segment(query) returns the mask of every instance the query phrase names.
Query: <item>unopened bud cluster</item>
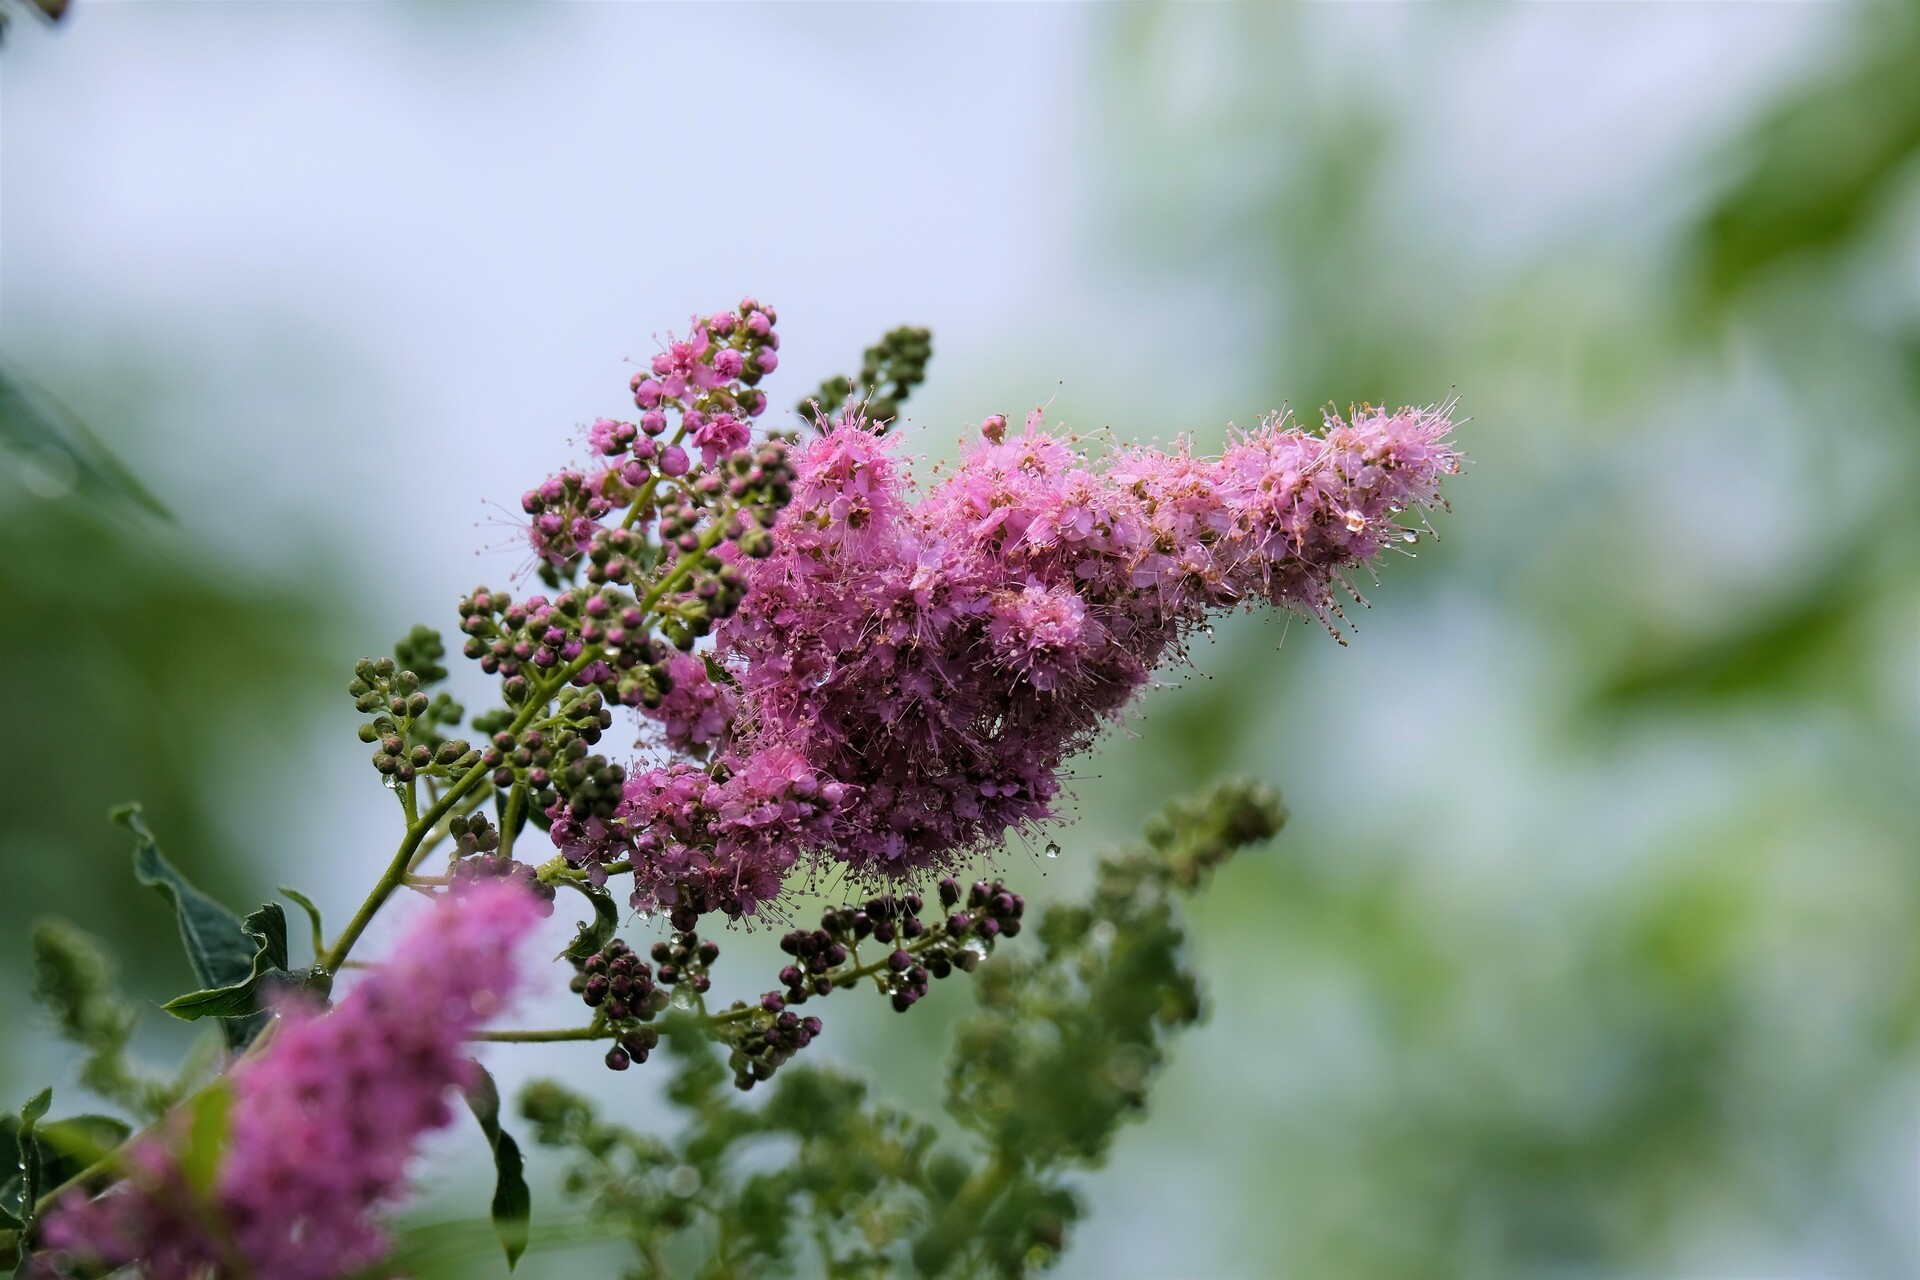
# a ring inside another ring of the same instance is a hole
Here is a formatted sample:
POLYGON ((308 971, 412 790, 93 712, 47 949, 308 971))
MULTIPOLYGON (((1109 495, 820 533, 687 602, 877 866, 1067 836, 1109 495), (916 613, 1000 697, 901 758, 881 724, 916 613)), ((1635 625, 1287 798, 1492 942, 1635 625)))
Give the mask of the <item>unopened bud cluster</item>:
POLYGON ((780 948, 793 960, 778 972, 781 989, 766 992, 755 1006, 737 1002, 723 1015, 718 1034, 731 1045, 736 1087, 747 1089, 766 1079, 821 1033, 820 1020, 795 1013, 793 1008, 870 977, 896 1010, 904 1013, 929 992, 931 981, 973 970, 998 939, 1020 933, 1026 902, 999 880, 975 882, 968 888, 948 877, 938 883, 940 912, 923 919, 927 904, 919 893, 872 897, 863 904, 825 909, 817 929, 793 929, 781 937, 780 948), (883 948, 884 958, 862 964, 857 953, 862 944, 883 948))
POLYGON ((622 940, 612 939, 599 951, 575 962, 577 971, 569 986, 609 1027, 617 1042, 605 1059, 612 1070, 624 1070, 635 1060, 644 1062, 658 1042, 658 1032, 646 1025, 667 1008, 670 995, 656 982, 654 970, 622 940))
POLYGON ((484 814, 456 815, 449 820, 448 831, 454 842, 448 876, 450 888, 458 893, 483 883, 504 880, 518 885, 539 900, 542 916, 551 916, 556 895, 555 887, 540 881, 536 867, 515 860, 502 849, 501 832, 484 814))
POLYGON ((848 411, 861 415, 878 434, 887 431, 898 417, 903 403, 924 378, 932 353, 931 333, 925 328, 903 326, 886 333, 880 342, 864 351, 860 372, 855 377, 837 376, 824 382, 816 393, 798 406, 801 416, 826 428, 841 421, 848 411))
POLYGON ((569 690, 561 696, 557 711, 539 728, 497 731, 479 761, 492 772, 492 781, 502 790, 523 783, 531 795, 535 812, 544 818, 562 808, 582 821, 610 818, 621 797, 625 768, 590 750, 613 720, 598 690, 569 690))
POLYGON ((431 696, 423 690, 423 677, 413 669, 400 667, 393 658, 361 659, 347 688, 357 710, 373 717, 358 728, 361 741, 376 746, 371 761, 378 772, 402 784, 424 775, 451 777, 478 764, 479 756, 465 740, 442 738, 437 727, 458 722, 462 711, 443 694, 431 696))

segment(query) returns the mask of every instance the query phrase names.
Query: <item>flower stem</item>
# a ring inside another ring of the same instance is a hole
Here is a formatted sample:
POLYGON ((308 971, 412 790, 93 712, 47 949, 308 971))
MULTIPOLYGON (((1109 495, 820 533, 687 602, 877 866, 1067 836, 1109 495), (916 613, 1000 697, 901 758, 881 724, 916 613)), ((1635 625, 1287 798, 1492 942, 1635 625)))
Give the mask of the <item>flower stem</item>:
MULTIPOLYGON (((391 862, 340 937, 321 962, 323 968, 336 972, 378 911, 405 880, 419 846, 459 802, 461 798, 489 776, 489 769, 478 763, 457 779, 432 807, 412 821, 391 862)), ((598 657, 598 646, 590 646, 546 683, 536 684, 534 692, 508 730, 517 734, 540 715, 569 680, 598 657)))
MULTIPOLYGON (((471 1033, 467 1038, 471 1041, 506 1043, 540 1043, 618 1038, 623 1032, 597 1020, 593 1025, 578 1028, 498 1031, 482 1030, 471 1033)), ((861 979, 877 973, 888 966, 888 958, 828 971, 820 975, 829 978, 835 988, 850 987, 861 979)), ((717 1013, 703 1013, 694 1017, 691 1022, 702 1028, 712 1028, 744 1019, 762 1011, 758 1004, 739 1004, 717 1013)), ((918 955, 938 943, 952 943, 958 939, 941 927, 901 945, 909 954, 918 955)))
POLYGON ((597 1025, 579 1028, 530 1030, 478 1031, 468 1036, 469 1040, 505 1043, 544 1043, 570 1041, 586 1041, 612 1037, 618 1034, 609 1028, 597 1025))

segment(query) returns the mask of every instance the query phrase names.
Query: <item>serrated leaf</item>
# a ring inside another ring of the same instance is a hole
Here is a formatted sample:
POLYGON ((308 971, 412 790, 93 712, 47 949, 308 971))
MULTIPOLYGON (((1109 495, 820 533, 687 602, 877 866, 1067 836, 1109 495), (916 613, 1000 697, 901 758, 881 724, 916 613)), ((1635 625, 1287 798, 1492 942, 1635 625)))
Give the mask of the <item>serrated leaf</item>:
POLYGON ((185 994, 163 1004, 162 1009, 185 1021, 211 1016, 232 1019, 246 1018, 261 1011, 266 986, 276 981, 286 981, 289 961, 284 910, 277 904, 269 903, 250 914, 242 924, 243 930, 256 946, 248 975, 240 982, 185 994))
POLYGON ((490 1215, 511 1272, 527 1248, 530 1234, 531 1197, 524 1175, 524 1162, 516 1141, 499 1124, 500 1099, 497 1086, 490 1073, 476 1063, 474 1084, 466 1091, 466 1099, 489 1142, 496 1166, 496 1185, 490 1206, 490 1215))
POLYGON ((0 443, 17 454, 56 490, 70 488, 92 497, 135 506, 169 522, 173 515, 71 411, 44 390, 12 370, 0 366, 0 443))
POLYGON ((203 1195, 211 1191, 230 1137, 232 1096, 231 1087, 224 1081, 219 1081, 204 1090, 191 1101, 187 1141, 180 1155, 180 1168, 189 1185, 203 1195))
MULTIPOLYGON (((172 905, 191 967, 204 989, 218 989, 246 982, 252 973, 258 948, 235 913, 199 890, 162 855, 138 804, 128 804, 111 811, 110 818, 133 833, 137 841, 133 857, 135 873, 140 882, 159 891, 172 905)), ((264 1015, 225 1020, 221 1025, 230 1049, 242 1049, 265 1023, 264 1015)), ((284 922, 282 918, 282 946, 284 950, 284 922)))
POLYGON ((324 930, 321 912, 315 903, 306 895, 285 886, 280 886, 278 890, 282 895, 305 911, 311 923, 311 938, 314 956, 316 961, 325 953, 324 930))
POLYGON ((579 933, 564 954, 569 957, 584 959, 603 949, 613 937, 619 925, 619 909, 614 899, 605 889, 575 882, 574 887, 587 897, 594 910, 594 920, 577 922, 579 933))

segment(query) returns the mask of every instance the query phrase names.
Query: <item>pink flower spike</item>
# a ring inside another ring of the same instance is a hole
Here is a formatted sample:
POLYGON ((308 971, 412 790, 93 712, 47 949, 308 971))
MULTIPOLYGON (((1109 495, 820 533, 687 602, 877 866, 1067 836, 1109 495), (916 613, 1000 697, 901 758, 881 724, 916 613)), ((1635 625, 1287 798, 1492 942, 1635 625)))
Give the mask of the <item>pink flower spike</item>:
POLYGON ((231 1138, 205 1209, 216 1214, 227 1243, 216 1245, 200 1219, 183 1211, 188 1194, 171 1145, 177 1124, 133 1145, 128 1155, 147 1172, 93 1201, 79 1194, 58 1204, 44 1227, 49 1245, 90 1262, 114 1268, 138 1262, 153 1280, 199 1280, 236 1253, 253 1275, 281 1280, 334 1280, 378 1262, 387 1240, 371 1213, 402 1194, 407 1166, 421 1136, 452 1121, 449 1090, 472 1082, 467 1036, 500 1013, 518 984, 515 952, 542 914, 539 902, 518 886, 495 880, 443 899, 413 924, 392 955, 329 1012, 290 1003, 269 1047, 233 1068, 231 1138))

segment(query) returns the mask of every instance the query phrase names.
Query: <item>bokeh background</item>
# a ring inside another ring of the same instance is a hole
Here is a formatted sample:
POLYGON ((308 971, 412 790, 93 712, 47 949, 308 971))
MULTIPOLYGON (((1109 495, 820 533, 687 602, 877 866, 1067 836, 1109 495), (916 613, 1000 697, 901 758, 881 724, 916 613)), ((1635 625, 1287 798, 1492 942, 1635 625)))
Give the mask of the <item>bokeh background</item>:
MULTIPOLYGON (((174 858, 240 902, 294 883, 342 920, 391 849, 398 819, 353 737, 349 666, 523 561, 498 506, 575 453, 582 423, 622 407, 628 370, 669 327, 749 293, 778 304, 784 337, 775 404, 789 403, 895 323, 930 325, 937 355, 909 415, 916 451, 938 458, 983 414, 1049 405, 1049 419, 1130 439, 1220 434, 1275 407, 1460 398, 1471 465, 1418 561, 1390 564, 1350 647, 1279 617, 1237 616, 1083 768, 1061 859, 1013 850, 1001 867, 1040 898, 1076 890, 1095 852, 1173 794, 1228 769, 1280 784, 1295 820, 1275 846, 1232 867, 1194 913, 1212 1019, 1180 1045, 1151 1115, 1082 1186, 1096 1208, 1061 1272, 1074 1277, 1911 1277, 1920 1274, 1920 11, 1839 5, 913 7, 78 3, 61 31, 16 20, 0 57, 0 341, 10 388, 39 387, 128 465, 132 482, 10 390, 0 510, 0 1093, 16 1098, 70 1065, 25 1001, 28 922, 56 911, 113 940, 146 997, 184 989, 162 904, 132 883, 107 806, 138 797, 174 858)), ((907 1106, 937 1108, 944 1022, 971 1003, 950 985, 911 1016, 835 1007, 828 1044, 907 1106)), ((559 1046, 493 1058, 505 1078, 552 1071, 599 1090, 642 1125, 665 1117, 651 1083, 559 1046)), ((482 1199, 478 1134, 452 1133, 426 1176, 422 1219, 473 1212, 482 1199)), ((522 1275, 601 1274, 593 1252, 534 1253, 522 1275)), ((155 1013, 142 1042, 158 1056, 185 1044, 155 1013)))

